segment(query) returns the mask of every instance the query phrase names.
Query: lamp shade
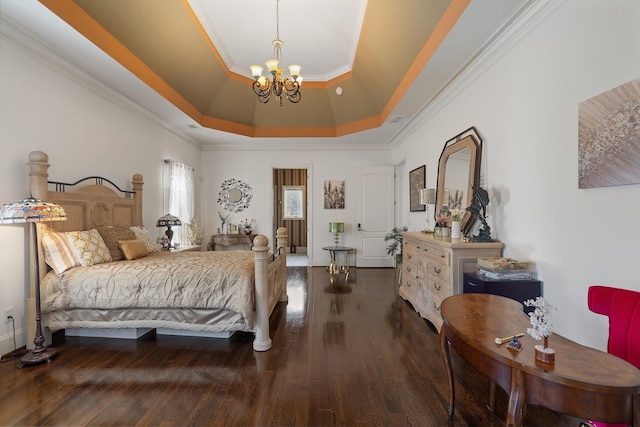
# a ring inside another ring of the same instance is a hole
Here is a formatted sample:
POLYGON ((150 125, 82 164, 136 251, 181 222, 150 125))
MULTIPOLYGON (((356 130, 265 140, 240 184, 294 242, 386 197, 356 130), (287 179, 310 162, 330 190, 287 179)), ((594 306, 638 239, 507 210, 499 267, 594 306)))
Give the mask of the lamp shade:
POLYGON ((436 190, 434 189, 426 189, 426 188, 420 190, 420 204, 424 205, 431 204, 435 204, 436 194, 436 190))
POLYGON ((166 214, 157 220, 156 226, 158 227, 171 226, 181 226, 182 224, 180 219, 175 216, 171 214, 166 214))
POLYGON ((30 196, 24 200, 10 204, 3 205, 0 209, 0 223, 6 224, 13 223, 40 222, 59 221, 67 221, 67 215, 63 207, 54 203, 48 203, 30 196))
POLYGON ((344 223, 338 222, 330 222, 329 227, 329 231, 332 233, 340 233, 344 232, 344 223))

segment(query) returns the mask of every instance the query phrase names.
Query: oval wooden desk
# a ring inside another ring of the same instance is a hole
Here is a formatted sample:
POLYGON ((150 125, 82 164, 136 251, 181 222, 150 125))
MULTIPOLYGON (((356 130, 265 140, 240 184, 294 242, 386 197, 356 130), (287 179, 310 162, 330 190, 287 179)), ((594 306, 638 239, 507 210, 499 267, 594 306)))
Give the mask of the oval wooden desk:
POLYGON ((531 325, 519 302, 500 296, 484 294, 460 294, 446 298, 442 303, 441 312, 444 323, 440 332, 441 349, 449 380, 450 390, 448 416, 453 420, 454 404, 454 374, 451 363, 450 347, 454 349, 465 361, 493 382, 489 406, 494 411, 495 383, 509 394, 508 412, 506 420, 508 426, 523 426, 527 404, 544 406, 558 412, 582 418, 615 423, 628 423, 640 427, 640 371, 628 362, 607 353, 578 344, 557 334, 549 336, 549 346, 555 350, 555 365, 544 365, 535 361, 534 346, 543 342, 532 339, 525 331, 531 325), (498 347, 494 338, 511 336, 522 332, 526 335, 520 339, 523 347, 520 352, 508 349, 506 343, 498 347))

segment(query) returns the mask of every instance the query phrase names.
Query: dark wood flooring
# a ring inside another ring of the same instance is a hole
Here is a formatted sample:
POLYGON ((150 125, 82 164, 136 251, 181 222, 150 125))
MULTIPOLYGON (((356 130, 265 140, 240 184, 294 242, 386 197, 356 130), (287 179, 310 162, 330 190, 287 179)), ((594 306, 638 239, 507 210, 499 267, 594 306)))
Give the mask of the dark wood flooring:
MULTIPOLYGON (((61 352, 51 363, 17 369, 14 362, 0 364, 0 425, 140 425, 163 426, 185 425, 258 426, 504 426, 507 394, 499 390, 496 414, 487 410, 489 383, 454 355, 454 367, 458 373, 454 421, 447 421, 447 384, 436 330, 397 295, 392 269, 360 269, 352 273, 349 284, 331 285, 325 268, 289 268, 289 302, 277 306, 271 319, 273 348, 264 354, 252 351, 252 334, 238 333, 228 340, 186 337, 148 336, 136 341, 87 338, 67 338, 55 346, 61 352)), ((578 426, 579 420, 530 405, 526 418, 527 427, 578 426)))

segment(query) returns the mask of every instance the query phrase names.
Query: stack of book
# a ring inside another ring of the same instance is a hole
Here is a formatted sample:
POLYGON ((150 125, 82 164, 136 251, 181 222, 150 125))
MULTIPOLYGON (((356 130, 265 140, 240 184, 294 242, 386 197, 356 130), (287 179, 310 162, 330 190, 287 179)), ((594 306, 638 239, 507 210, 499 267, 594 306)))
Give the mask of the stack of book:
POLYGON ((514 259, 501 257, 503 258, 479 258, 477 262, 477 275, 496 280, 527 280, 532 279, 532 272, 530 269, 529 262, 523 261, 519 261, 514 259))

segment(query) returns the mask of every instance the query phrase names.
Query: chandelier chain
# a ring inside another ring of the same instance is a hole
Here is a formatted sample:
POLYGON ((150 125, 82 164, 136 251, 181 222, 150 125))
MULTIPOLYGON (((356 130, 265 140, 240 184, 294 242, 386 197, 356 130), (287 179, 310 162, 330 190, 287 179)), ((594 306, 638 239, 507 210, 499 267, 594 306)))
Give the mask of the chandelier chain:
POLYGON ((279 31, 279 0, 276 0, 276 39, 279 40, 280 40, 279 31))

